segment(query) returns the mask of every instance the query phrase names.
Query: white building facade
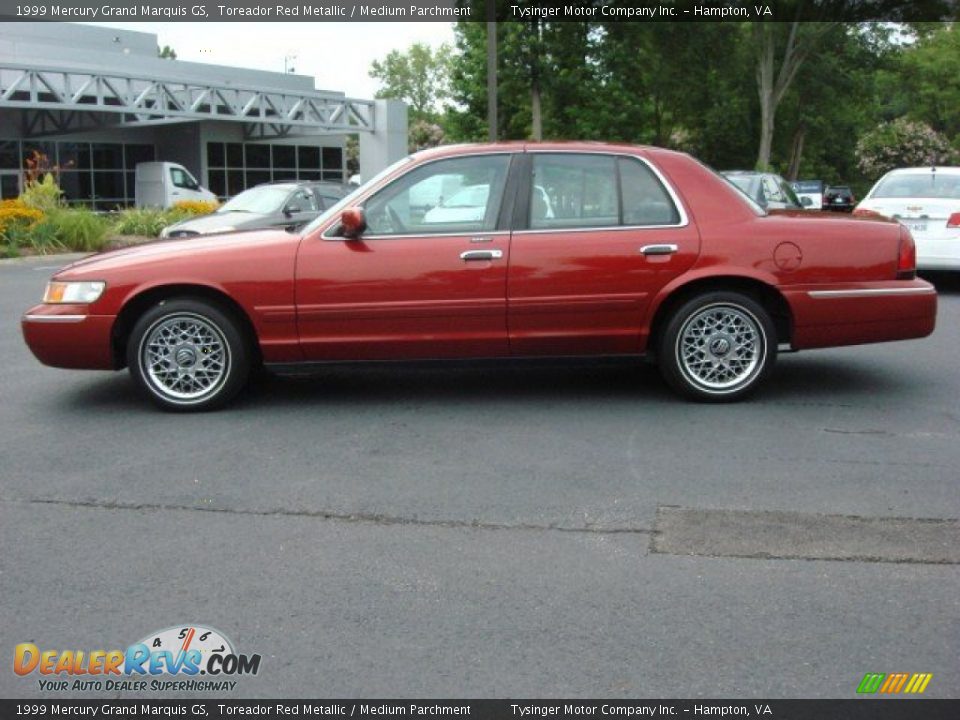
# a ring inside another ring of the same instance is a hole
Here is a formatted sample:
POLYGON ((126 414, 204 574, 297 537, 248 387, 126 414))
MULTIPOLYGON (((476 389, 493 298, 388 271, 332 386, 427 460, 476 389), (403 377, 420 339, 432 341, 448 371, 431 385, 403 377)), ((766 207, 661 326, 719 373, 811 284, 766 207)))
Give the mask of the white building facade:
POLYGON ((65 23, 0 23, 0 188, 3 198, 15 197, 22 186, 26 160, 38 153, 59 170, 60 183, 68 201, 103 211, 134 204, 134 165, 149 160, 180 162, 221 199, 263 182, 294 179, 346 182, 346 135, 359 134, 361 173, 367 178, 406 153, 406 107, 397 101, 353 99, 338 92, 315 90, 312 77, 158 58, 157 38, 155 34, 65 23))

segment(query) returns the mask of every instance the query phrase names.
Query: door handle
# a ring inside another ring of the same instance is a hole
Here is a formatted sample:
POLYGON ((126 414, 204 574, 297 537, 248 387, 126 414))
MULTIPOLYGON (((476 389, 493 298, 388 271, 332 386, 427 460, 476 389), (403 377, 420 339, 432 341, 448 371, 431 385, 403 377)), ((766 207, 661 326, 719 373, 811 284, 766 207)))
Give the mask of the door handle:
POLYGON ((460 258, 465 261, 481 261, 499 259, 503 258, 503 251, 498 249, 492 250, 477 250, 465 251, 460 254, 460 258))
POLYGON ((639 251, 643 254, 648 256, 653 255, 669 255, 677 252, 679 247, 675 244, 653 244, 642 246, 639 251))

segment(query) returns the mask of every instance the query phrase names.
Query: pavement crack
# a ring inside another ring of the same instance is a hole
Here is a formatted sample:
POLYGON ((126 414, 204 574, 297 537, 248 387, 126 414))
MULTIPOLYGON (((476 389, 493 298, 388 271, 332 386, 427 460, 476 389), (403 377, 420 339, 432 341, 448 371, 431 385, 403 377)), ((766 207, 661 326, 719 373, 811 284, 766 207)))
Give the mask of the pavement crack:
POLYGON ((33 498, 29 499, 0 499, 0 503, 56 506, 76 508, 122 511, 158 512, 173 511, 215 513, 246 516, 310 518, 319 520, 388 526, 432 527, 458 529, 557 532, 609 535, 623 534, 652 535, 653 531, 645 528, 629 527, 602 527, 590 524, 574 526, 551 523, 502 523, 478 520, 428 519, 390 515, 381 513, 347 513, 322 510, 298 510, 283 508, 265 509, 212 507, 167 503, 125 503, 117 501, 89 500, 71 500, 52 498, 33 498))

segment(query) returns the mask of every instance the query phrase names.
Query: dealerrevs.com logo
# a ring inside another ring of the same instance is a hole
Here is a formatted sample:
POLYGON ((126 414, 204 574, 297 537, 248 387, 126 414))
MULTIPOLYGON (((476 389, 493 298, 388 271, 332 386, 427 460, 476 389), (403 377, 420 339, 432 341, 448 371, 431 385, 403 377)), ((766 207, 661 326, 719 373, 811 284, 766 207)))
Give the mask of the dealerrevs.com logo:
POLYGON ((14 655, 14 672, 22 677, 37 676, 40 690, 49 691, 226 691, 233 690, 237 683, 232 677, 258 674, 262 656, 238 654, 226 636, 213 628, 184 624, 153 633, 124 649, 102 650, 42 649, 33 643, 26 642, 16 645, 14 655))

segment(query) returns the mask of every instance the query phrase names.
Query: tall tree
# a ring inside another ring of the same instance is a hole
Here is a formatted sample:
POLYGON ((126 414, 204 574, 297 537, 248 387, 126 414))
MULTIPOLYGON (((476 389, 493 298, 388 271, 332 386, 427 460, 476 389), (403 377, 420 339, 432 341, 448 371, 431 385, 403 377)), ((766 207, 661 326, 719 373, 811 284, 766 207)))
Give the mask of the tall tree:
POLYGON ((769 168, 774 135, 777 109, 804 63, 830 29, 838 23, 831 22, 802 22, 796 20, 789 23, 755 22, 750 25, 755 61, 755 75, 760 106, 760 135, 756 166, 759 170, 769 168))
POLYGON ((393 50, 382 59, 374 61, 369 72, 370 76, 381 81, 382 87, 375 95, 380 98, 392 98, 401 100, 409 105, 411 121, 436 119, 441 103, 450 97, 451 48, 446 43, 434 49, 424 43, 415 43, 406 51, 393 50))
POLYGON ((934 130, 945 134, 960 148, 960 31, 956 24, 943 24, 931 29, 902 53, 899 71, 900 89, 907 102, 910 117, 929 123, 934 130))

